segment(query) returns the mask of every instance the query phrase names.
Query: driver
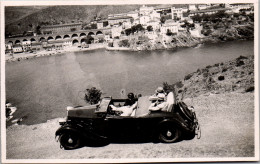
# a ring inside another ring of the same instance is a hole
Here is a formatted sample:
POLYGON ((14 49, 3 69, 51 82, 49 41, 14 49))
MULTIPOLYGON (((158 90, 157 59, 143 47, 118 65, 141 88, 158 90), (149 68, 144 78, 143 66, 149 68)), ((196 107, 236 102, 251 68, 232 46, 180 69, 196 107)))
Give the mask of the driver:
POLYGON ((137 101, 136 101, 133 93, 129 93, 128 96, 128 98, 125 103, 124 106, 120 107, 115 107, 114 105, 110 105, 110 107, 111 107, 113 111, 118 111, 123 113, 119 115, 122 116, 130 116, 135 109, 136 109, 137 105, 137 101))

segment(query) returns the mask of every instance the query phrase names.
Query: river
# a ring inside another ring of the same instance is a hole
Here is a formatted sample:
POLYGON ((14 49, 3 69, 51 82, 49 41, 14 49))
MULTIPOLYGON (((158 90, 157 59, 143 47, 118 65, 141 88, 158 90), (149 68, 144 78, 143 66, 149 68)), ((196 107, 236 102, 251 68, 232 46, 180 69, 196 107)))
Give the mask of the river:
POLYGON ((142 51, 138 52, 118 51, 107 51, 103 49, 83 52, 74 52, 53 56, 47 56, 18 62, 6 63, 6 94, 7 100, 13 103, 18 108, 13 118, 24 117, 23 124, 34 124, 44 122, 50 119, 60 117, 66 116, 66 106, 86 105, 83 99, 85 89, 94 86, 101 90, 104 96, 111 96, 115 98, 121 98, 125 97, 127 93, 132 92, 136 94, 148 95, 153 93, 158 86, 162 86, 163 82, 167 82, 171 84, 183 79, 185 75, 205 66, 227 61, 242 56, 254 55, 254 41, 231 41, 233 42, 207 43, 195 48, 179 48, 175 50, 142 51))

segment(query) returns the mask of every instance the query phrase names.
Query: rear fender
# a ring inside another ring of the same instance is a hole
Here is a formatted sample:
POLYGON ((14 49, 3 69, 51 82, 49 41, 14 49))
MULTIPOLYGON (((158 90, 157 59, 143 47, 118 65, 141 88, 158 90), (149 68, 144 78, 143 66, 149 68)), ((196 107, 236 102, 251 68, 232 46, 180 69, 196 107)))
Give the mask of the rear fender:
POLYGON ((158 131, 161 127, 162 126, 166 124, 170 124, 174 126, 177 126, 181 131, 186 132, 192 132, 192 129, 189 129, 187 124, 183 122, 182 122, 179 120, 175 118, 173 119, 165 119, 158 124, 156 130, 157 133, 158 131))

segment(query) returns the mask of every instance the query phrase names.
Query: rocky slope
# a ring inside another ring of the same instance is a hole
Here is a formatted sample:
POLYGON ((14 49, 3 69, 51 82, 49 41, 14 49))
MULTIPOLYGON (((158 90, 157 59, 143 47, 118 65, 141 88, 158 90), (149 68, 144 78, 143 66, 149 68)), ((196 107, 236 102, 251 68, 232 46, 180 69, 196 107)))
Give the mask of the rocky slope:
POLYGON ((208 66, 204 68, 198 69, 197 71, 190 74, 186 75, 184 79, 172 85, 164 84, 166 88, 172 89, 175 88, 178 99, 196 97, 203 94, 217 94, 231 92, 235 91, 240 92, 250 92, 254 91, 254 56, 249 56, 247 57, 241 56, 236 59, 225 63, 219 63, 212 66, 208 66))

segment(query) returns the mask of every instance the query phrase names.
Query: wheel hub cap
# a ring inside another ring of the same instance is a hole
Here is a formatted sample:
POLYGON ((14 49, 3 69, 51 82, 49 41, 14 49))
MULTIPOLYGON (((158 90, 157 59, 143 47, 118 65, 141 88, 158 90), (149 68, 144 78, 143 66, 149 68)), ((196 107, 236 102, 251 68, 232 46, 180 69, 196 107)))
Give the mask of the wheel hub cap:
POLYGON ((173 136, 171 135, 173 134, 169 131, 167 131, 166 135, 169 137, 173 136))
POLYGON ((68 143, 71 143, 69 144, 73 143, 73 140, 71 138, 69 138, 68 143))

